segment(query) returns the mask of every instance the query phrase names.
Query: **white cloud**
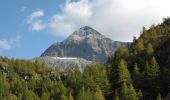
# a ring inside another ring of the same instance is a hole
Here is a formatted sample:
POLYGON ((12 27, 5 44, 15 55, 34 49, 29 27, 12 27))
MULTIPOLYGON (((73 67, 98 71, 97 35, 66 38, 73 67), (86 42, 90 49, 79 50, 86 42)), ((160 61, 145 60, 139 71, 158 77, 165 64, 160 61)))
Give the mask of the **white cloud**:
POLYGON ((50 21, 43 21, 39 18, 44 16, 44 15, 43 11, 39 10, 31 14, 31 16, 27 18, 31 20, 29 24, 31 25, 31 29, 39 31, 48 28, 54 35, 58 35, 67 36, 77 29, 83 26, 87 25, 92 27, 108 37, 109 37, 114 40, 125 41, 132 41, 133 36, 139 36, 141 30, 143 26, 150 27, 153 23, 157 23, 156 24, 161 22, 163 17, 165 17, 170 16, 170 11, 169 13, 170 5, 169 7, 170 1, 168 0, 79 0, 77 1, 67 0, 65 4, 61 7, 61 13, 54 14, 50 19, 50 21))
POLYGON ((29 24, 29 29, 31 30, 40 31, 45 29, 46 28, 46 24, 44 23, 42 19, 39 19, 44 16, 44 12, 41 10, 37 10, 35 11, 30 15, 27 17, 27 24, 29 24))
POLYGON ((61 35, 66 36, 73 32, 73 31, 79 27, 86 25, 86 24, 91 16, 92 16, 91 8, 90 6, 91 4, 86 0, 82 0, 78 2, 65 2, 67 3, 63 6, 62 13, 60 14, 55 14, 52 18, 49 24, 49 28, 53 31, 53 33, 57 35, 61 35))
POLYGON ((9 50, 11 47, 10 43, 8 43, 10 42, 5 39, 1 39, 0 42, 0 51, 3 50, 9 50))
POLYGON ((66 35, 66 36, 70 34, 75 30, 85 25, 88 25, 94 28, 103 34, 113 39, 113 40, 126 41, 131 41, 134 35, 138 36, 143 26, 149 27, 151 24, 155 23, 159 23, 161 22, 163 17, 165 17, 170 16, 170 11, 169 13, 170 5, 169 7, 170 1, 168 0, 85 0, 73 1, 69 0, 71 1, 66 2, 64 6, 62 8, 62 13, 59 13, 53 16, 50 26, 54 33, 58 35, 66 35))
POLYGON ((0 39, 0 52, 7 50, 9 50, 13 47, 11 46, 18 46, 19 42, 21 38, 21 36, 17 35, 19 36, 13 37, 15 38, 5 39, 0 39))

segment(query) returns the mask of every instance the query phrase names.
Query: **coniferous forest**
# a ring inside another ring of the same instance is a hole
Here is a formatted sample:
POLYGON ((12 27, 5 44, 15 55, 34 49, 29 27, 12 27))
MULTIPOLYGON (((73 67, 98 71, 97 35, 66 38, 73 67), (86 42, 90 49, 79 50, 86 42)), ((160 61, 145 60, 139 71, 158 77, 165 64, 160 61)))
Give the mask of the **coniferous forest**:
POLYGON ((98 63, 88 66, 81 70, 77 67, 74 70, 62 71, 56 67, 54 68, 45 65, 36 60, 35 61, 29 60, 10 59, 5 57, 0 57, 0 100, 170 100, 170 48, 170 18, 165 18, 161 24, 156 25, 152 25, 149 29, 143 28, 141 34, 139 38, 134 38, 133 42, 129 48, 127 48, 123 45, 120 46, 113 56, 110 56, 105 64, 98 63))

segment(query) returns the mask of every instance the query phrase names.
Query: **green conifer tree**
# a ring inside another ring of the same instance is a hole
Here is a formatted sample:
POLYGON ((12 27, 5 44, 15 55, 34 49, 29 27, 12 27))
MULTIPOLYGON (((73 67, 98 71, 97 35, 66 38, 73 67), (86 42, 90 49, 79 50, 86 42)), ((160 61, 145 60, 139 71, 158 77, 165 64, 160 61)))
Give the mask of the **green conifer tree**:
POLYGON ((140 40, 139 38, 135 45, 135 50, 137 50, 137 52, 143 51, 144 49, 144 41, 141 37, 140 40))
POLYGON ((119 97, 117 96, 112 99, 114 100, 119 100, 119 97))
POLYGON ((134 86, 137 88, 139 88, 141 83, 141 74, 139 70, 139 68, 137 64, 137 62, 134 66, 133 72, 132 75, 133 73, 132 78, 133 78, 134 86))
POLYGON ((130 99, 128 100, 138 100, 138 97, 136 92, 132 84, 130 84, 129 91, 129 98, 132 98, 130 99))
POLYGON ((67 100, 74 100, 74 96, 73 98, 71 91, 69 94, 69 99, 67 100))
POLYGON ((152 55, 154 51, 153 47, 151 43, 150 42, 147 46, 146 51, 148 55, 152 55))
POLYGON ((139 68, 137 64, 137 62, 134 66, 133 75, 135 78, 138 78, 139 74, 140 76, 139 68))
POLYGON ((127 48, 122 44, 121 46, 120 44, 120 46, 116 52, 115 53, 114 59, 118 61, 118 60, 123 59, 127 59, 128 56, 129 58, 129 52, 127 48))
POLYGON ((143 95, 141 90, 139 90, 137 94, 139 99, 142 100, 143 100, 143 95))
POLYGON ((32 91, 27 89, 24 91, 23 98, 25 100, 40 100, 39 97, 32 91))
POLYGON ((0 97, 2 97, 8 94, 9 92, 10 85, 9 84, 7 81, 6 77, 4 76, 3 75, 0 71, 0 97))
POLYGON ((144 73, 144 78, 143 85, 146 91, 150 92, 152 95, 156 95, 159 91, 159 80, 160 82, 159 77, 160 73, 160 69, 159 65, 154 57, 153 57, 150 62, 151 63, 146 62, 144 73))
POLYGON ((144 73, 145 73, 146 78, 153 79, 158 76, 159 76, 160 72, 160 67, 155 58, 156 57, 153 57, 150 62, 151 63, 146 62, 145 69, 144 73))
POLYGON ((139 100, 137 96, 136 92, 133 86, 130 84, 129 88, 126 83, 123 83, 122 87, 120 88, 119 95, 120 100, 139 100))
POLYGON ((85 90, 84 86, 82 89, 81 88, 76 98, 78 100, 94 100, 95 98, 94 99, 94 95, 90 90, 90 89, 85 90))
POLYGON ((152 76, 156 76, 155 77, 159 76, 160 72, 160 67, 155 58, 156 57, 153 57, 150 63, 152 71, 152 76))
POLYGON ((117 68, 118 74, 118 78, 117 83, 119 84, 128 83, 126 84, 131 84, 132 82, 131 76, 126 64, 125 60, 121 59, 118 65, 118 70, 117 68))
POLYGON ((41 100, 49 100, 50 98, 50 93, 46 92, 44 92, 41 97, 41 100))
POLYGON ((161 96, 160 92, 156 98, 156 100, 162 100, 161 96))
POLYGON ((98 86, 95 94, 95 100, 105 100, 105 98, 103 94, 103 93, 99 87, 98 86))

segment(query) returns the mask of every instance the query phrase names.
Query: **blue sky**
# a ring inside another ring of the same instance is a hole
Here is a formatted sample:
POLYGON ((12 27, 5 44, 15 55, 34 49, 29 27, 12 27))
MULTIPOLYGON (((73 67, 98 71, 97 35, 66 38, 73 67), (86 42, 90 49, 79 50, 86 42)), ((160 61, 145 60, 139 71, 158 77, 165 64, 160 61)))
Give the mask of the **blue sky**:
POLYGON ((10 41, 10 39, 17 39, 17 37, 20 37, 20 39, 19 39, 14 43, 8 44, 12 46, 11 47, 4 50, 1 50, 0 48, 0 54, 1 56, 5 56, 17 58, 30 58, 38 56, 48 47, 54 42, 63 40, 64 37, 50 35, 49 36, 48 31, 36 31, 30 30, 29 31, 28 26, 26 23, 26 17, 30 15, 33 12, 38 9, 43 9, 45 13, 49 16, 44 16, 47 17, 51 16, 55 13, 59 12, 60 10, 60 5, 64 2, 66 1, 62 0, 50 0, 42 2, 39 0, 1 0, 0 3, 0 27, 0 39, 5 39, 8 41, 10 41))
POLYGON ((0 56, 4 56, 18 58, 24 58, 28 59, 33 58, 38 56, 53 43, 64 40, 65 38, 76 30, 83 26, 87 25, 92 27, 111 39, 118 41, 132 41, 133 36, 139 36, 141 30, 144 25, 148 29, 152 24, 156 24, 161 22, 163 17, 170 16, 170 11, 169 13, 170 5, 169 7, 170 1, 168 0, 42 0, 1 0, 0 3, 0 56))

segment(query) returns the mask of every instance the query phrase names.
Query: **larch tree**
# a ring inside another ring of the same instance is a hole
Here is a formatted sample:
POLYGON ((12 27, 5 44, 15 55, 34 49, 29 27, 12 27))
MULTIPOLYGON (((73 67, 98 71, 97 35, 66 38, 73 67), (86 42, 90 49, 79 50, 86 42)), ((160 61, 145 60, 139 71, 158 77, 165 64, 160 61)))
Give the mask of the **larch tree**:
POLYGON ((118 70, 117 68, 118 73, 118 77, 116 78, 118 78, 117 83, 119 84, 128 83, 126 84, 131 84, 132 82, 131 76, 126 64, 125 60, 121 59, 118 65, 118 70))
POLYGON ((130 83, 129 88, 126 83, 123 83, 123 84, 119 91, 119 96, 120 100, 139 100, 135 90, 133 86, 132 86, 130 83))
POLYGON ((160 92, 156 98, 156 100, 162 100, 161 96, 160 92))
POLYGON ((147 45, 146 52, 148 55, 152 55, 154 51, 153 47, 151 43, 150 43, 147 45))
POLYGON ((102 91, 98 86, 95 94, 95 100, 105 100, 105 98, 102 91))

